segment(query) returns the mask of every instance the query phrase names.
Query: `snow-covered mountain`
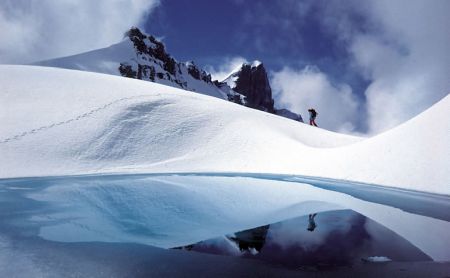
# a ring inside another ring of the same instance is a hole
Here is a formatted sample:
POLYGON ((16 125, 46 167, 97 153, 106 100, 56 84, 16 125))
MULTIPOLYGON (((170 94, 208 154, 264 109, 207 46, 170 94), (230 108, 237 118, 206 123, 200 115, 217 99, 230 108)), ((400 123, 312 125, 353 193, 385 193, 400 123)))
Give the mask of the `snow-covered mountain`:
POLYGON ((244 63, 239 67, 234 70, 221 82, 216 84, 221 88, 226 88, 225 90, 231 88, 232 93, 228 95, 232 98, 228 99, 238 103, 245 103, 246 106, 264 111, 297 121, 303 122, 302 116, 287 109, 276 109, 274 106, 274 101, 271 88, 264 65, 259 61, 254 61, 252 64, 244 63))
POLYGON ((44 61, 36 63, 38 65, 81 70, 116 75, 143 80, 150 81, 190 91, 199 92, 203 94, 226 99, 227 95, 214 85, 209 74, 199 68, 192 62, 181 63, 176 61, 166 50, 164 45, 152 36, 145 35, 137 28, 132 28, 126 34, 125 38, 120 42, 109 47, 71 56, 44 61))
POLYGON ((390 131, 368 139, 333 133, 215 98, 155 83, 109 75, 36 66, 4 66, 0 67, 0 106, 0 178, 13 177, 123 172, 130 173, 175 172, 236 172, 294 174, 356 181, 446 194, 450 194, 450 120, 450 95, 420 115, 390 131), (23 76, 27 76, 27 82, 23 82, 23 76))
POLYGON ((261 62, 256 61, 251 64, 244 64, 236 70, 232 72, 225 81, 212 81, 210 74, 200 68, 192 61, 183 63, 175 60, 166 50, 164 45, 153 36, 144 34, 137 28, 131 28, 126 34, 124 40, 109 47, 67 57, 38 62, 36 65, 74 69, 116 75, 154 82, 227 100, 240 104, 299 121, 303 121, 301 116, 285 109, 274 110, 274 102, 266 70, 261 62))
POLYGON ((233 91, 245 96, 247 106, 272 113, 274 112, 274 101, 272 97, 272 93, 266 71, 262 63, 258 61, 255 61, 251 64, 245 63, 228 75, 221 83, 228 85, 233 91))

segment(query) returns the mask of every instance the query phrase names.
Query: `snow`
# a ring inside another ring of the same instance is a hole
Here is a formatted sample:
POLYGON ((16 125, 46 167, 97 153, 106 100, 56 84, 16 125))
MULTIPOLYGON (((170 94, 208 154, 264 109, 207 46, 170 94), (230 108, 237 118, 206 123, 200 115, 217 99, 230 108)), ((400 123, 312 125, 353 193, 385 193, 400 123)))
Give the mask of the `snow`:
POLYGON ((239 77, 238 76, 239 73, 241 69, 242 65, 240 65, 232 71, 231 72, 226 78, 221 81, 222 82, 227 84, 230 90, 231 90, 236 87, 236 83, 239 77))
MULTIPOLYGON (((415 118, 396 128, 372 138, 362 138, 339 134, 313 127, 219 99, 159 84, 104 74, 35 66, 4 66, 0 68, 0 200, 4 217, 0 222, 0 258, 13 268, 31 264, 35 261, 17 252, 14 246, 59 242, 82 242, 94 247, 94 242, 139 243, 164 248, 181 246, 294 217, 333 210, 350 209, 367 217, 399 235, 436 261, 450 261, 450 222, 445 218, 429 214, 429 201, 421 203, 419 193, 399 192, 418 205, 413 210, 400 199, 367 186, 360 186, 358 194, 325 186, 305 184, 299 175, 355 181, 450 195, 449 96, 415 118), (291 175, 280 181, 279 174, 291 175), (361 197, 368 194, 376 197, 372 199, 361 197), (39 178, 5 179, 35 176, 39 178), (199 175, 182 175, 183 171, 199 175), (227 172, 229 176, 218 175, 227 172)), ((433 205, 444 208, 449 197, 440 196, 433 205)), ((369 261, 386 261, 385 254, 373 254, 369 261)), ((41 274, 32 269, 24 268, 26 272, 41 274)), ((347 186, 359 186, 348 182, 347 186)))
POLYGON ((236 83, 238 78, 238 76, 244 65, 250 65, 253 69, 253 67, 257 67, 263 63, 255 59, 251 64, 249 63, 244 63, 238 66, 230 72, 230 74, 225 78, 222 81, 220 81, 225 83, 232 89, 236 87, 236 83))
MULTIPOLYGON (((37 62, 33 65, 79 70, 121 76, 118 68, 121 63, 131 64, 136 65, 136 63, 153 67, 155 70, 155 75, 162 73, 165 79, 155 78, 154 82, 165 85, 177 88, 181 87, 175 80, 185 84, 183 89, 223 99, 227 99, 227 94, 215 86, 214 84, 193 78, 188 72, 188 66, 193 64, 193 62, 180 63, 178 68, 177 66, 176 76, 171 75, 171 80, 166 79, 167 72, 162 65, 162 61, 155 59, 151 56, 144 54, 138 54, 135 49, 133 43, 130 39, 126 38, 120 42, 107 47, 75 55, 37 62)), ((145 42, 148 46, 155 45, 146 38, 145 42)))
POLYGON ((383 256, 371 256, 373 257, 369 257, 365 260, 368 262, 380 263, 384 262, 388 262, 393 261, 387 257, 383 256))
POLYGON ((257 67, 262 64, 262 62, 258 60, 256 60, 252 62, 251 67, 257 67))
POLYGON ((75 55, 60 58, 37 62, 36 65, 51 67, 55 67, 87 71, 116 75, 120 75, 118 68, 120 62, 136 59, 136 55, 133 43, 127 38, 116 44, 114 44, 108 47, 95 50, 75 55))
POLYGON ((238 79, 238 76, 235 74, 231 74, 231 75, 227 77, 227 78, 222 81, 222 82, 226 83, 229 87, 231 90, 231 88, 235 88, 236 87, 236 83, 238 79))
POLYGON ((372 138, 361 138, 339 134, 316 128, 218 99, 154 83, 95 73, 33 66, 14 66, 2 65, 0 69, 0 154, 0 178, 15 177, 101 173, 201 172, 227 172, 272 173, 313 176, 363 182, 450 195, 450 126, 449 115, 450 95, 420 115, 396 128, 372 138))

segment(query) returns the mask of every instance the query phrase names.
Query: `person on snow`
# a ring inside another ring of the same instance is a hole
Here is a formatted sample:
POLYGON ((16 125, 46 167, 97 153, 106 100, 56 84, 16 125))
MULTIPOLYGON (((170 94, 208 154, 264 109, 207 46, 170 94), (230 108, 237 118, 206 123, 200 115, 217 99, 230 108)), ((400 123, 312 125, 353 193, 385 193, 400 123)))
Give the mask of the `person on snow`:
POLYGON ((315 110, 316 109, 311 108, 309 109, 308 110, 310 117, 310 125, 318 127, 317 126, 316 122, 315 124, 315 119, 318 114, 315 110))

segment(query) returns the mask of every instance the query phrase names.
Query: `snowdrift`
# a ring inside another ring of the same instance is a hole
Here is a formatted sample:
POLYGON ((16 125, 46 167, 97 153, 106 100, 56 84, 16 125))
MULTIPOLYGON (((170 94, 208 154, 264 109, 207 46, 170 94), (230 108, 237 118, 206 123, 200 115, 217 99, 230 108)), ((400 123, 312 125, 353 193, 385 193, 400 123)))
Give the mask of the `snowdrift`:
POLYGON ((0 66, 0 154, 0 178, 15 177, 97 173, 204 172, 241 172, 294 174, 333 178, 446 194, 450 194, 450 146, 449 96, 422 114, 402 125, 381 135, 367 139, 338 134, 237 105, 226 101, 158 84, 108 75, 61 69, 29 66, 0 66))

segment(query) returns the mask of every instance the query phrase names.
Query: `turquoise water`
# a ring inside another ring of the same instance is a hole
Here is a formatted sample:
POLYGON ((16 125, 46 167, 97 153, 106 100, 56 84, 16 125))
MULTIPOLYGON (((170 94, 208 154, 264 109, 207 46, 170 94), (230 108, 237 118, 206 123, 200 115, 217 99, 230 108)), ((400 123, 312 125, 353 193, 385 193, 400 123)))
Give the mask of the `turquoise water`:
MULTIPOLYGON (((216 177, 224 177, 227 183, 234 184, 241 182, 243 177, 251 179, 295 183, 300 187, 307 183, 318 189, 322 195, 338 192, 368 203, 381 205, 391 211, 414 220, 408 229, 423 235, 448 227, 450 219, 450 197, 371 185, 296 176, 241 174, 188 174, 117 175, 0 179, 0 277, 29 277, 41 273, 43 277, 59 277, 68 271, 102 277, 123 277, 125 273, 148 270, 157 262, 159 266, 177 260, 186 263, 193 259, 217 264, 230 263, 240 265, 243 258, 246 265, 257 268, 262 264, 286 268, 308 268, 325 269, 336 266, 351 266, 369 261, 376 257, 382 257, 395 262, 418 262, 431 261, 430 252, 445 258, 450 247, 450 242, 434 237, 428 237, 431 248, 419 236, 421 247, 401 236, 395 228, 388 228, 367 216, 350 208, 345 208, 319 212, 314 219, 316 227, 308 232, 309 219, 307 214, 254 226, 244 230, 228 230, 221 233, 216 224, 224 220, 211 218, 215 212, 196 205, 208 201, 187 190, 183 191, 164 191, 165 187, 156 187, 151 184, 156 180, 163 181, 177 179, 178 183, 193 183, 198 178, 204 183, 210 179, 213 187, 217 181, 216 177), (205 237, 195 241, 190 239, 203 234, 216 234, 216 237, 205 237), (167 249, 156 248, 152 242, 162 243, 167 249), (427 227, 413 219, 429 221, 427 227), (205 257, 200 253, 222 255, 214 257, 205 257), (170 227, 179 231, 171 235, 170 227), (97 273, 97 269, 103 269, 105 273, 97 273), (173 218, 171 213, 176 213, 179 218, 173 218), (184 250, 166 250, 174 247, 184 250), (434 253, 433 246, 441 249, 434 253), (143 264, 142 259, 151 260, 143 264)), ((308 213, 315 213, 313 203, 308 213)), ((408 237, 415 239, 414 233, 408 237)))

